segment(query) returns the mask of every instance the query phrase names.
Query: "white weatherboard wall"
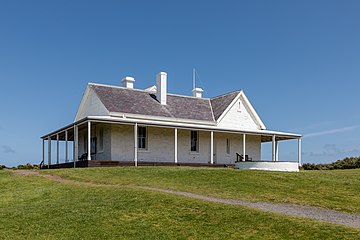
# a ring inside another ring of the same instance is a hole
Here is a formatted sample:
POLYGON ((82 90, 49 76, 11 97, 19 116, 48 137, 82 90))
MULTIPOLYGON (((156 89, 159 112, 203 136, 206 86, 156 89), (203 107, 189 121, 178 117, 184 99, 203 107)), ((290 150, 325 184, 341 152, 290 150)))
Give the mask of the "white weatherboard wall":
POLYGON ((244 129, 248 129, 259 130, 260 128, 259 126, 254 119, 254 117, 250 114, 250 110, 241 98, 239 98, 233 105, 226 114, 220 121, 217 126, 221 128, 236 129, 242 130, 244 129))
POLYGON ((86 93, 80 107, 75 120, 76 121, 89 116, 105 116, 109 115, 108 111, 95 93, 91 88, 88 93, 86 93))

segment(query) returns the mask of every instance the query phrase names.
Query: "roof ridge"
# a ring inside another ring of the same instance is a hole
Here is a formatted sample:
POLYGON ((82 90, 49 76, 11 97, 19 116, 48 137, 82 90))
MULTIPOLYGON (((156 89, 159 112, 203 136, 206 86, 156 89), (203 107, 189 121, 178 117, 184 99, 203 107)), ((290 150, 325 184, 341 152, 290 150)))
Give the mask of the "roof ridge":
MULTIPOLYGON (((88 85, 102 86, 105 87, 116 88, 128 90, 144 92, 149 93, 149 91, 143 90, 142 89, 128 88, 125 87, 112 85, 106 84, 93 83, 89 82, 88 85)), ((201 99, 205 100, 209 100, 212 98, 207 98, 201 97, 201 98, 190 96, 177 94, 171 93, 167 93, 167 95, 182 97, 188 98, 201 99)), ((152 86, 154 86, 153 84, 152 86)))
POLYGON ((236 92, 240 92, 243 90, 240 89, 238 90, 232 91, 227 93, 216 96, 210 99, 212 100, 217 98, 222 97, 226 95, 231 94, 236 92))
POLYGON ((119 86, 106 84, 94 83, 89 82, 88 85, 92 85, 105 87, 114 88, 129 90, 136 91, 147 92, 149 92, 144 90, 138 89, 130 88, 119 86))
POLYGON ((169 95, 181 97, 190 98, 197 99, 210 100, 210 98, 200 97, 202 98, 196 97, 183 95, 170 93, 167 93, 167 95, 169 95))
POLYGON ((211 110, 212 116, 214 121, 216 121, 213 109, 211 100, 209 100, 209 105, 211 110))

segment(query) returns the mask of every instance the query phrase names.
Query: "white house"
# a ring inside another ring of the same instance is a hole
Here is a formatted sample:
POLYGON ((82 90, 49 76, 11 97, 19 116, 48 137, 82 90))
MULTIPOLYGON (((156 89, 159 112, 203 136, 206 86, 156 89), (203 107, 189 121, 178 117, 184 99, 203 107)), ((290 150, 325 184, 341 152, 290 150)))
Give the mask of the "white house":
POLYGON ((193 89, 193 96, 186 96, 167 93, 167 75, 164 71, 157 74, 156 85, 143 90, 133 88, 135 79, 131 77, 126 77, 122 80, 123 86, 114 86, 90 83, 87 86, 73 123, 53 132, 43 136, 43 164, 46 160, 45 152, 47 147, 47 167, 95 166, 158 165, 235 166, 239 168, 298 171, 298 166, 301 161, 301 135, 267 130, 261 119, 242 90, 232 92, 211 98, 202 97, 203 90, 199 88, 193 89), (298 159, 292 162, 278 160, 278 141, 296 140, 298 144, 298 159), (272 158, 267 161, 261 160, 261 147, 263 142, 272 142, 272 158), (53 146, 50 146, 54 140, 56 144, 56 157, 52 152, 53 146), (60 143, 64 150, 60 152, 60 143), (64 156, 60 162, 60 154, 64 156))

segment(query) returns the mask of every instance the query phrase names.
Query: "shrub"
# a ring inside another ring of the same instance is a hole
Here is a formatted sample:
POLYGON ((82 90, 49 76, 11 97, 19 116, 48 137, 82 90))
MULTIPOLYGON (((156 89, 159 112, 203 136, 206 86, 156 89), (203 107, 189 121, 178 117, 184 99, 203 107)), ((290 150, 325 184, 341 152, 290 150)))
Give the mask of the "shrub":
POLYGON ((0 170, 2 170, 6 168, 6 166, 4 165, 0 165, 0 170))
POLYGON ((341 160, 338 160, 332 163, 326 164, 319 164, 307 163, 303 164, 302 168, 305 170, 325 170, 344 169, 351 169, 360 168, 360 157, 348 157, 341 160))
POLYGON ((15 168, 18 169, 29 169, 27 170, 32 169, 38 169, 38 166, 36 165, 30 164, 32 163, 28 163, 25 165, 19 165, 15 168))

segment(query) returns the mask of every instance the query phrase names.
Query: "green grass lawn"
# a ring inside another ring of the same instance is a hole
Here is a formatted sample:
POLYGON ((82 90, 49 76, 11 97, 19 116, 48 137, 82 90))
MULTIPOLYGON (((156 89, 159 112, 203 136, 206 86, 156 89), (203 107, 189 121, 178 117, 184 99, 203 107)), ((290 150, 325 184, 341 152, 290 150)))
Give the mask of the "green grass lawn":
MULTIPOLYGON (((243 207, 214 203, 156 192, 119 186, 88 186, 60 183, 40 177, 27 177, 15 175, 8 171, 0 171, 0 239, 353 239, 360 238, 360 230, 353 229, 308 219, 288 217, 283 215, 263 212, 243 207)), ((145 175, 140 183, 144 184, 152 178, 148 174, 158 171, 166 175, 167 171, 174 172, 194 173, 192 169, 175 168, 166 168, 157 170, 153 168, 122 168, 102 169, 96 169, 56 170, 51 173, 74 174, 79 173, 80 179, 97 180, 103 176, 110 182, 121 181, 122 184, 127 184, 136 179, 142 179, 141 174, 145 175)), ((198 169, 200 175, 217 174, 224 171, 198 169)), ((165 182, 164 176, 153 176, 155 182, 165 182)))
POLYGON ((196 168, 186 167, 115 167, 111 168, 65 169, 45 171, 40 171, 43 173, 58 175, 63 177, 80 181, 89 181, 101 183, 136 186, 146 186, 164 188, 189 192, 224 198, 241 200, 262 201, 302 204, 322 207, 335 210, 353 213, 360 213, 360 169, 348 170, 318 171, 302 171, 297 173, 259 171, 243 171, 231 169, 196 168))

